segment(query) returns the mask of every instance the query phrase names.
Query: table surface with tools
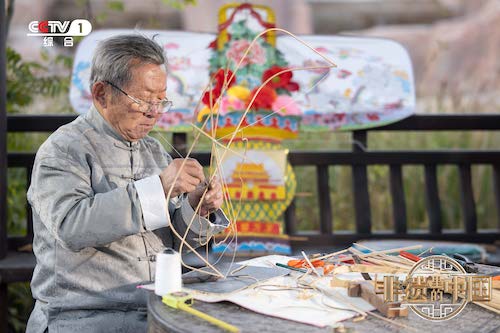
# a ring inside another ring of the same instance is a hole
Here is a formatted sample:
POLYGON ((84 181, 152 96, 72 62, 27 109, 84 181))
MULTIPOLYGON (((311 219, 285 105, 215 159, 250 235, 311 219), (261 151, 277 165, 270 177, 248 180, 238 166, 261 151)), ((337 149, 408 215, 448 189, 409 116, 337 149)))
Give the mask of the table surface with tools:
MULTIPOLYGON (((314 326, 257 313, 259 310, 254 306, 254 312, 233 303, 227 302, 208 303, 195 300, 190 308, 200 313, 222 320, 224 324, 238 328, 240 332, 367 332, 373 333, 384 332, 424 332, 428 333, 437 332, 500 332, 500 316, 495 308, 490 310, 482 303, 468 303, 459 315, 453 318, 442 321, 434 321, 423 319, 412 311, 393 303, 393 308, 387 309, 387 303, 380 301, 381 295, 374 295, 372 281, 356 282, 348 282, 347 295, 353 297, 361 297, 375 307, 374 315, 368 315, 361 320, 351 319, 338 323, 336 328, 314 326)), ((148 333, 168 332, 224 332, 223 325, 216 326, 192 314, 171 305, 167 306, 158 295, 151 293, 148 302, 148 333)), ((481 265, 470 262, 465 258, 455 257, 468 273, 489 274, 498 275, 498 266, 481 265)), ((366 261, 368 256, 350 248, 352 254, 351 267, 363 268, 359 256, 366 261)), ((299 255, 297 260, 288 260, 287 265, 275 263, 278 266, 288 268, 291 272, 304 270, 304 265, 300 269, 301 260, 299 255)), ((422 259, 401 250, 399 257, 417 261, 422 259)), ((311 267, 316 266, 315 260, 309 261, 303 252, 303 257, 311 267)), ((364 280, 370 279, 369 275, 362 273, 364 280)), ((325 317, 333 314, 324 311, 325 317)), ((369 266, 371 271, 375 266, 369 266)), ((378 251, 371 251, 372 255, 378 251)), ((492 290, 498 294, 499 290, 492 290)), ((355 270, 361 272, 364 270, 355 270)))
MULTIPOLYGON (((342 323, 343 329, 321 328, 259 314, 228 302, 214 303, 207 303, 195 301, 193 307, 202 312, 222 320, 239 328, 241 332, 344 332, 368 332, 372 333, 385 332, 412 332, 412 329, 403 329, 395 325, 377 318, 369 316, 365 319, 358 322, 351 320, 342 323)), ((415 332, 437 333, 450 332, 500 332, 500 316, 484 309, 474 304, 468 304, 459 316, 442 322, 435 322, 423 319, 410 311, 407 317, 399 317, 392 320, 413 328, 415 332)), ((199 333, 206 332, 224 332, 224 330, 190 314, 180 310, 168 307, 164 304, 159 296, 151 293, 148 304, 148 333, 173 332, 195 332, 199 333)))

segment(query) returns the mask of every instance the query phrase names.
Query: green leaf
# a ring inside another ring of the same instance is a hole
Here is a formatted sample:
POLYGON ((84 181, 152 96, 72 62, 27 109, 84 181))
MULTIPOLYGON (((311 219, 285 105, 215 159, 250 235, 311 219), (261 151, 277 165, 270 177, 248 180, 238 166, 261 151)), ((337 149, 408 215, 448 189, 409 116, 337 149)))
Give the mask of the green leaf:
POLYGON ((107 17, 108 17, 107 13, 104 13, 104 12, 100 14, 95 17, 95 21, 98 23, 104 23, 102 22, 106 21, 107 17))
POLYGON ((123 12, 125 8, 123 3, 122 1, 118 1, 114 0, 115 1, 108 1, 107 3, 107 7, 112 10, 120 12, 123 12))
MULTIPOLYGON (((19 112, 21 108, 31 104, 36 95, 45 95, 53 97, 63 93, 68 93, 70 80, 70 76, 48 76, 49 69, 41 63, 35 62, 23 62, 20 54, 11 48, 7 48, 7 112, 12 113, 19 112)), ((70 68, 72 60, 71 57, 63 56, 59 56, 54 59, 54 63, 61 63, 70 68)), ((45 54, 47 61, 49 61, 48 54, 45 54)))
POLYGON ((41 59, 44 61, 48 61, 49 57, 48 51, 46 49, 42 49, 40 52, 41 59))
POLYGON ((80 42, 83 40, 84 36, 74 36, 73 38, 74 46, 75 46, 80 42))
POLYGON ((70 69, 72 68, 73 61, 73 57, 65 55, 60 54, 59 56, 58 54, 54 60, 54 62, 57 64, 63 64, 64 67, 70 69))
POLYGON ((177 10, 183 9, 188 5, 194 5, 198 2, 195 0, 162 0, 163 3, 175 9, 179 9, 177 10))
POLYGON ((82 7, 84 7, 86 4, 88 0, 75 0, 75 4, 76 2, 77 6, 82 7))

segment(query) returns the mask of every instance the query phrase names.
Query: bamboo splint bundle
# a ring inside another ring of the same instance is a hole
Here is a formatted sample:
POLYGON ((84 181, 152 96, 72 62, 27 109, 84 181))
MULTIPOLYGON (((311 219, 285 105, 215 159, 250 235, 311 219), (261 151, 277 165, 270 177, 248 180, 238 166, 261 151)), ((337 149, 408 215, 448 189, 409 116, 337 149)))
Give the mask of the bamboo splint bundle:
MULTIPOLYGON (((364 260, 365 258, 383 254, 398 253, 401 251, 406 251, 410 250, 419 249, 423 246, 420 245, 414 245, 416 246, 411 246, 392 249, 376 251, 373 251, 369 253, 362 253, 357 256, 364 260)), ((343 262, 353 260, 353 255, 348 255, 343 257, 339 257, 339 255, 350 251, 351 248, 347 249, 333 253, 325 255, 314 259, 317 260, 325 260, 343 262)))
POLYGON ((342 285, 341 281, 334 276, 337 274, 353 272, 366 273, 376 273, 401 274, 408 273, 414 263, 407 259, 397 256, 387 255, 390 253, 395 253, 422 247, 420 245, 412 246, 386 250, 380 251, 374 251, 370 249, 371 253, 364 253, 352 247, 333 253, 314 258, 315 261, 322 260, 330 263, 334 262, 338 265, 330 271, 334 278, 331 282, 332 286, 337 286, 342 285), (365 262, 364 263, 346 264, 345 262, 353 259, 353 255, 365 262), (344 254, 349 253, 349 255, 344 254))
MULTIPOLYGON (((409 269, 415 264, 412 261, 402 257, 398 255, 398 256, 389 255, 386 253, 378 253, 369 248, 365 246, 354 243, 353 245, 360 246, 370 251, 371 256, 365 257, 364 256, 363 260, 383 265, 392 265, 396 267, 405 268, 409 269)), ((350 251, 354 253, 359 257, 365 253, 360 251, 353 247, 349 247, 350 251)), ((401 249, 398 253, 402 251, 401 249)))
POLYGON ((346 265, 335 267, 332 271, 334 275, 337 274, 353 272, 366 273, 381 273, 394 274, 407 273, 408 269, 404 268, 396 267, 388 265, 383 265, 379 264, 375 265, 357 264, 351 265, 346 265))

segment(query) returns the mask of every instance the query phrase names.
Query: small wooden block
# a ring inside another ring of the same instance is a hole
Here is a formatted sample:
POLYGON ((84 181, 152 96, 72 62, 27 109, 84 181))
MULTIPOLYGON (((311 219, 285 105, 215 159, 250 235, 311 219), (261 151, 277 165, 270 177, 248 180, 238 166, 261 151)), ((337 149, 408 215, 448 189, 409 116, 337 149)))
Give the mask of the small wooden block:
POLYGON ((348 291, 348 295, 352 297, 361 297, 372 305, 380 312, 385 316, 391 318, 401 316, 408 316, 408 312, 407 308, 401 308, 401 302, 385 302, 382 295, 376 294, 374 287, 372 283, 368 281, 357 281, 349 283, 348 291))
POLYGON ((492 280, 492 288, 495 289, 500 289, 500 280, 492 280))
POLYGON ((348 288, 350 281, 346 280, 339 279, 335 276, 334 275, 330 281, 330 285, 331 287, 335 287, 348 288))
POLYGON ((353 282, 349 283, 347 290, 347 293, 349 297, 360 297, 361 295, 361 287, 359 283, 351 283, 353 282))
MULTIPOLYGON (((399 317, 407 317, 408 315, 408 307, 400 307, 398 308, 389 308, 388 311, 387 316, 388 318, 399 317)), ((396 303, 392 303, 390 304, 394 304, 396 303)))

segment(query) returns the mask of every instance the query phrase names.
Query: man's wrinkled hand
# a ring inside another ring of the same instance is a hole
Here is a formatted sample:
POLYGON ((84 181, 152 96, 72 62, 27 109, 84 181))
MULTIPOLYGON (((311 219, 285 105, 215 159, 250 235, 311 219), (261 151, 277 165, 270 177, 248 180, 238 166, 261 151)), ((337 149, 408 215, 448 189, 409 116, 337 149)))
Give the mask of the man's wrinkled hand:
MULTIPOLYGON (((218 179, 219 178, 214 177, 208 187, 207 193, 205 195, 199 209, 198 214, 202 216, 206 216, 213 212, 217 210, 222 206, 223 202, 223 196, 222 187, 218 179)), ((195 209, 198 205, 206 189, 207 185, 205 184, 200 184, 194 191, 188 194, 188 199, 191 206, 195 209)))
POLYGON ((161 172, 160 177, 165 195, 167 195, 172 188, 171 198, 181 195, 181 194, 195 191, 198 185, 205 181, 205 177, 203 172, 203 168, 197 160, 189 158, 185 159, 178 158, 180 159, 175 159, 161 172))

